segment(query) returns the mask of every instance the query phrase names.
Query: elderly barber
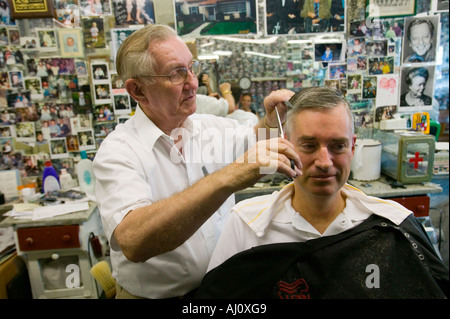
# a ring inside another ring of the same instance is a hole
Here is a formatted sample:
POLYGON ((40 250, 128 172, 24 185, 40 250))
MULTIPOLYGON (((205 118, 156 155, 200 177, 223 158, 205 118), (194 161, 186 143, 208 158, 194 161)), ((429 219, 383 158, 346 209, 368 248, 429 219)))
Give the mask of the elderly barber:
POLYGON ((277 122, 274 107, 278 106, 283 120, 287 109, 282 102, 289 99, 294 93, 287 90, 272 92, 264 101, 267 116, 254 127, 243 126, 232 120, 204 114, 196 114, 196 94, 201 66, 193 57, 187 46, 170 27, 159 25, 149 25, 135 32, 124 41, 117 54, 117 70, 128 92, 139 104, 135 115, 123 125, 119 125, 101 144, 94 161, 94 169, 96 180, 96 196, 105 231, 110 239, 113 275, 117 283, 117 298, 175 298, 186 297, 199 286, 224 223, 234 202, 233 193, 252 185, 261 178, 263 173, 273 168, 279 172, 294 177, 300 174, 301 162, 291 143, 283 139, 276 138, 269 140, 277 143, 267 143, 265 139, 270 136, 270 127, 276 127, 277 122), (294 160, 297 167, 290 168, 290 159, 294 160))

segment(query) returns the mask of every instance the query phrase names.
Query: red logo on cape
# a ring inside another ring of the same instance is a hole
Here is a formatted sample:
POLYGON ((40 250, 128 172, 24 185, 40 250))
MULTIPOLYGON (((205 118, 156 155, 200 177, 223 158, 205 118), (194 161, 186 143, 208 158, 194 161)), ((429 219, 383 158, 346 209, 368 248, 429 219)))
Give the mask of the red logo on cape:
POLYGON ((278 282, 278 295, 279 299, 310 299, 309 290, 308 292, 309 288, 308 285, 305 280, 301 278, 292 283, 288 283, 281 281, 278 282))

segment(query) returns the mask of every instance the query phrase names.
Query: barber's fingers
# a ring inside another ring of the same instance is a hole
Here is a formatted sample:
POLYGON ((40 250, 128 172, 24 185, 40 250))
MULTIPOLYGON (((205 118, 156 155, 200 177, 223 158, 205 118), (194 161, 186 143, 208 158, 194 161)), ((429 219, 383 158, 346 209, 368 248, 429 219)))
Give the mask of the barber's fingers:
POLYGON ((276 138, 278 139, 273 139, 269 140, 271 149, 285 156, 285 162, 286 160, 290 167, 291 165, 291 161, 292 159, 293 163, 297 169, 297 170, 293 169, 299 174, 296 175, 300 175, 303 173, 301 172, 302 166, 301 159, 296 151, 294 146, 289 140, 281 138, 276 138))
POLYGON ((301 169, 302 165, 299 156, 295 151, 292 144, 287 140, 280 138, 273 139, 260 141, 249 150, 242 159, 240 160, 249 164, 254 164, 251 169, 259 169, 259 174, 261 175, 272 174, 276 172, 282 173, 291 177, 295 177, 302 174, 301 169), (295 166, 292 169, 290 160, 294 161, 295 166))

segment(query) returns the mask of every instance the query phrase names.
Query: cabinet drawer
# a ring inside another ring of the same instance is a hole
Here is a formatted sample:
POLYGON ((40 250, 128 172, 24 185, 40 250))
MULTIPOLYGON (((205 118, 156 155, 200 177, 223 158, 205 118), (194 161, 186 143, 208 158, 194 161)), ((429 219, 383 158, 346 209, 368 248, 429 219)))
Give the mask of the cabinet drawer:
POLYGON ((413 196, 409 197, 405 197, 389 198, 387 199, 393 200, 399 203, 405 207, 413 212, 415 217, 424 217, 429 215, 430 201, 430 197, 426 196, 413 196))
POLYGON ((68 225, 66 226, 39 227, 33 228, 21 228, 17 229, 17 234, 19 246, 21 251, 46 250, 51 249, 80 248, 79 231, 79 225, 68 225))

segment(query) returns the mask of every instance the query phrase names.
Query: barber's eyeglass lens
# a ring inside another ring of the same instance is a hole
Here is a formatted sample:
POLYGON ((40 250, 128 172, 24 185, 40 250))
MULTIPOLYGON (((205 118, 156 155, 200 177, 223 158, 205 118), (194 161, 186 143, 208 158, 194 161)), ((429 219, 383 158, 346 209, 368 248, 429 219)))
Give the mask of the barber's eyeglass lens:
POLYGON ((196 77, 200 74, 201 70, 201 62, 199 61, 195 61, 187 68, 185 67, 173 70, 170 75, 170 81, 174 84, 181 84, 185 82, 187 77, 187 72, 188 68, 196 77))

